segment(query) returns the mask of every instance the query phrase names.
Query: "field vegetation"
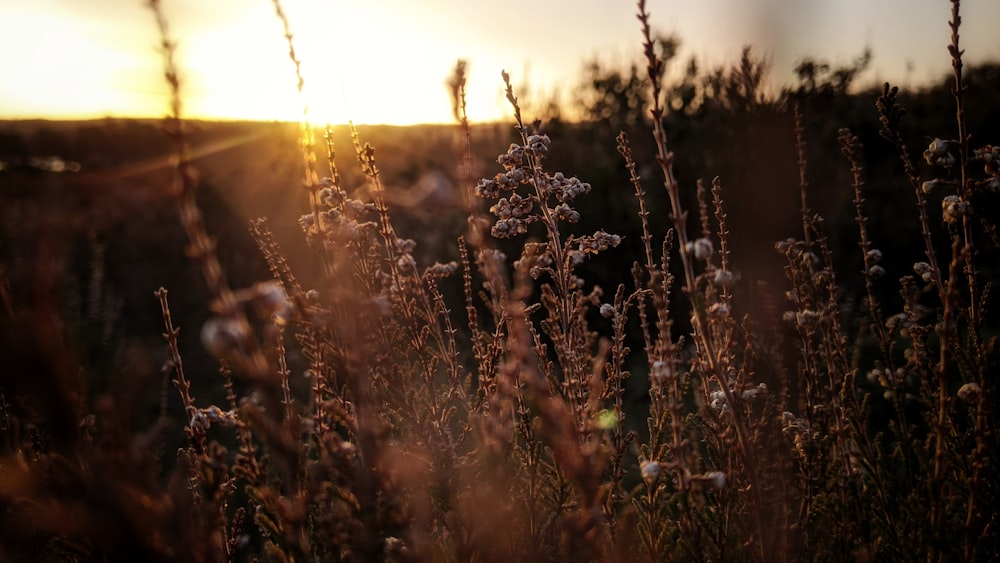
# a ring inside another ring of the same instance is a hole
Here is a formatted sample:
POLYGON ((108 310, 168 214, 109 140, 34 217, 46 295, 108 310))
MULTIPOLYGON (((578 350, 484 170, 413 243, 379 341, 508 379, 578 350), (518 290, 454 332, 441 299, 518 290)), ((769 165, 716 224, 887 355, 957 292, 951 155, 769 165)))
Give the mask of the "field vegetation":
MULTIPOLYGON (((636 39, 642 55, 632 67, 587 61, 571 108, 522 94, 503 73, 512 123, 470 124, 465 115, 465 62, 449 78, 456 124, 408 128, 185 121, 182 74, 173 61, 175 40, 156 0, 151 1, 172 94, 165 121, 8 122, 0 129, 0 561, 988 561, 1000 559, 997 414, 1000 322, 994 295, 1000 244, 1000 64, 964 67, 959 0, 941 18, 954 68, 950 76, 911 91, 862 85, 871 53, 841 67, 805 58, 793 86, 767 88, 767 64, 750 47, 732 65, 709 69, 677 57, 678 38, 656 35, 639 0, 636 39)), ((297 69, 293 27, 274 0, 297 69)))

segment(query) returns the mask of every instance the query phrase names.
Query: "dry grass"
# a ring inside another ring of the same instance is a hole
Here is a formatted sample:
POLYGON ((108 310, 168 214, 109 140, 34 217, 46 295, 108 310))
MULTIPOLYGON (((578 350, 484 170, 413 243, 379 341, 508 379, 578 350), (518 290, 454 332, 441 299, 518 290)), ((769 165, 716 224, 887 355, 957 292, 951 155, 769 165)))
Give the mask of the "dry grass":
MULTIPOLYGON (((629 271, 602 287, 586 277, 602 256, 619 251, 622 236, 602 230, 580 233, 581 201, 598 187, 547 166, 561 142, 525 121, 508 76, 504 74, 517 137, 486 179, 476 179, 461 62, 452 80, 466 227, 454 243, 455 262, 420 263, 413 241, 398 235, 373 147, 352 131, 356 161, 367 180, 366 198, 345 190, 333 141, 326 143, 327 163, 319 165, 314 130, 305 118, 301 138, 305 210, 299 222, 321 276, 297 276, 264 218, 249 227, 270 269, 271 279, 238 290, 229 285, 195 196, 200 180, 190 157, 173 41, 157 0, 150 1, 161 35, 173 110, 165 128, 178 159, 172 195, 189 242, 185 252, 201 272, 212 298, 201 340, 218 361, 218 374, 187 373, 166 289, 158 291, 170 360, 164 365, 164 393, 155 424, 135 429, 123 396, 87 400, 86 382, 74 365, 52 374, 47 411, 28 405, 29 384, 0 387, 0 461, 1 557, 21 560, 692 561, 886 560, 983 561, 999 558, 996 419, 997 327, 989 311, 999 237, 979 201, 1000 187, 999 149, 967 136, 958 0, 951 19, 956 130, 926 132, 933 141, 923 155, 932 176, 922 175, 903 140, 904 110, 888 84, 876 102, 885 137, 898 154, 924 251, 908 274, 892 281, 880 262, 887 253, 870 234, 862 145, 846 128, 838 137, 851 176, 862 273, 837 271, 823 219, 809 206, 807 145, 797 104, 784 109, 794 117, 800 179, 802 236, 775 244, 785 262, 786 292, 738 278, 721 183, 682 185, 674 173, 674 150, 664 126, 664 44, 653 39, 644 0, 638 3, 656 155, 638 163, 627 134, 617 137, 622 176, 633 184, 642 251, 629 271), (192 395, 190 381, 215 377, 226 398, 217 406, 192 395), (168 429, 178 395, 184 408, 184 441, 174 455, 168 429), (650 213, 652 199, 667 196, 667 223, 650 213), (902 297, 898 310, 879 301, 893 283, 902 297), (649 390, 638 404, 627 396, 636 388, 649 390), (665 190, 650 189, 651 169, 665 190)), ((759 103, 760 70, 747 63, 732 85, 750 107, 759 103)), ((274 0, 298 70, 291 26, 274 0)), ((0 291, 12 321, 10 297, 0 291)))

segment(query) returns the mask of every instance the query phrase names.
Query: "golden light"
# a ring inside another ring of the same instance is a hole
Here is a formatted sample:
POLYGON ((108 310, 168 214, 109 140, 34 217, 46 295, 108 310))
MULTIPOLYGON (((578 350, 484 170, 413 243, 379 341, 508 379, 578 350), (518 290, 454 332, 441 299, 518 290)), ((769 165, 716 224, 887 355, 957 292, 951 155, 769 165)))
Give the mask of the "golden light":
POLYGON ((185 36, 183 25, 174 25, 179 43, 178 61, 183 72, 186 113, 192 117, 272 120, 300 120, 304 105, 308 104, 310 120, 315 124, 370 123, 409 124, 452 121, 451 102, 444 84, 458 57, 472 57, 474 70, 480 61, 493 60, 497 72, 474 74, 470 87, 469 113, 475 120, 493 120, 501 115, 497 102, 500 85, 499 72, 501 66, 496 57, 476 46, 457 53, 453 44, 435 34, 426 12, 407 2, 391 13, 361 2, 336 3, 311 1, 286 3, 285 10, 293 30, 296 55, 301 62, 305 85, 304 99, 298 96, 294 71, 280 23, 271 10, 248 10, 241 16, 185 36))
MULTIPOLYGON (((184 80, 185 113, 192 118, 219 119, 299 120, 307 100, 314 124, 348 122, 405 124, 452 121, 451 104, 444 84, 458 58, 469 60, 468 109, 472 121, 503 119, 510 114, 501 94, 500 70, 510 70, 516 85, 532 84, 525 97, 558 91, 567 96, 577 87, 584 60, 599 54, 609 64, 632 61, 639 55, 638 32, 631 4, 594 0, 514 0, 473 2, 452 0, 283 0, 306 82, 306 100, 300 99, 282 28, 269 0, 162 0, 173 36, 178 42, 177 61, 184 80)), ((153 17, 142 0, 6 0, 0 8, 0 118, 158 117, 166 113, 168 100, 153 17)), ((704 0, 698 3, 654 3, 653 16, 656 30, 681 34, 683 60, 694 54, 706 66, 733 63, 747 42, 774 63, 773 78, 779 85, 794 80, 792 69, 799 58, 810 54, 836 62, 850 61, 867 43, 874 49, 877 80, 910 80, 909 60, 921 79, 948 70, 947 52, 923 39, 942 26, 948 10, 932 0, 913 1, 924 8, 908 10, 907 26, 894 25, 896 10, 860 0, 827 1, 786 6, 776 0, 704 0)), ((990 26, 1000 12, 1000 3, 986 2, 969 5, 963 37, 971 59, 988 60, 998 53, 990 26)))

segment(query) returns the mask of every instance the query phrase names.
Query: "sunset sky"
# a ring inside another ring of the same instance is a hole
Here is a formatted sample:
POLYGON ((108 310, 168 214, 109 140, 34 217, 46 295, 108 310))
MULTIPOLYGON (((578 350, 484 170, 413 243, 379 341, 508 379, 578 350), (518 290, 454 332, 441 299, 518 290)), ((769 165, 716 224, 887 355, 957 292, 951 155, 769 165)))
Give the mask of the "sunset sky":
MULTIPOLYGON (((507 69, 518 86, 527 82, 534 91, 570 93, 578 82, 584 60, 599 54, 608 63, 634 60, 640 53, 640 39, 633 1, 624 0, 284 0, 304 72, 313 122, 407 124, 451 121, 451 107, 444 83, 458 57, 470 61, 469 114, 474 121, 498 119, 507 112, 500 94, 500 70, 507 69)), ((166 113, 167 101, 154 19, 144 0, 0 0, 0 118, 84 118, 114 116, 158 117, 166 113)), ((942 0, 648 0, 656 29, 680 35, 683 60, 693 54, 711 65, 734 61, 748 42, 772 61, 771 85, 789 81, 795 62, 807 54, 846 64, 869 44, 875 55, 871 70, 862 77, 862 83, 890 82, 914 85, 948 71, 949 2, 942 0)), ((279 22, 274 16, 270 0, 162 0, 179 48, 187 116, 201 118, 298 119, 302 108, 279 22)), ((968 0, 963 3, 963 44, 971 61, 1000 58, 1000 1, 968 0)))

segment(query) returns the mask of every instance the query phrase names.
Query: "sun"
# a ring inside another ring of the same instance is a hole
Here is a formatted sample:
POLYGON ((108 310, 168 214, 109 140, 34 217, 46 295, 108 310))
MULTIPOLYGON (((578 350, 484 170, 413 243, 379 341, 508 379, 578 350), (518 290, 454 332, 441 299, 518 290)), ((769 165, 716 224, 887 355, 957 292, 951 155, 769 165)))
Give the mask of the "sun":
MULTIPOLYGON (((293 31, 293 42, 304 80, 303 94, 297 92, 297 78, 280 22, 269 10, 251 12, 186 37, 178 26, 178 62, 184 73, 184 95, 187 111, 191 117, 274 120, 300 120, 308 107, 308 119, 316 125, 353 123, 408 125, 424 123, 447 123, 453 121, 450 97, 444 84, 461 52, 420 22, 421 12, 386 13, 385 9, 358 2, 304 2, 287 4, 286 13, 293 31)), ((471 83, 469 89, 487 103, 472 103, 469 107, 475 118, 490 120, 499 116, 495 102, 500 85, 497 77, 471 83)))

